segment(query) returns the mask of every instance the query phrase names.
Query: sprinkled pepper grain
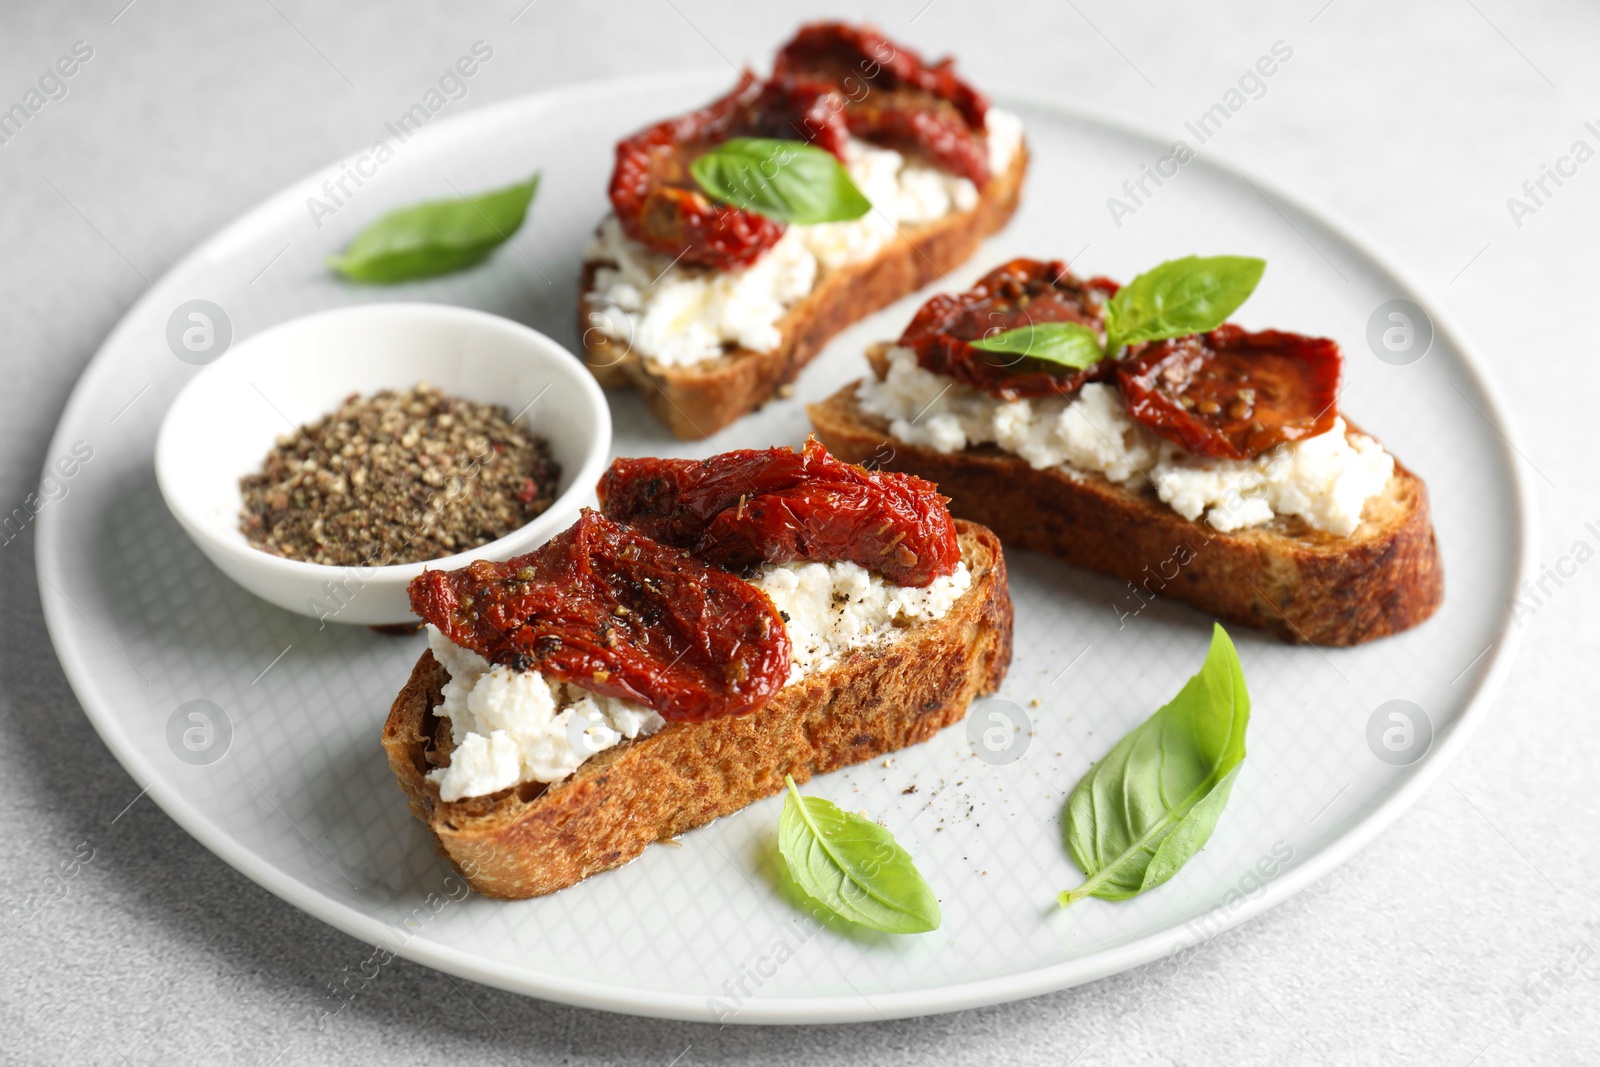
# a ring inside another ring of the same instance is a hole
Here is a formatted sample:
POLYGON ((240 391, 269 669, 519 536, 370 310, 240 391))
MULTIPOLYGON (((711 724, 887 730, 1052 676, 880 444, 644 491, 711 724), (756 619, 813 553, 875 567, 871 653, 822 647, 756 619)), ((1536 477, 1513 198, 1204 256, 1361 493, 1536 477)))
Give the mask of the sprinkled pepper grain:
POLYGON ((404 391, 381 391, 367 398, 352 393, 334 413, 280 438, 257 473, 242 478, 241 530, 255 548, 292 559, 339 566, 372 566, 426 561, 479 547, 527 523, 552 505, 560 474, 546 441, 513 424, 505 407, 453 398, 424 383, 404 391))

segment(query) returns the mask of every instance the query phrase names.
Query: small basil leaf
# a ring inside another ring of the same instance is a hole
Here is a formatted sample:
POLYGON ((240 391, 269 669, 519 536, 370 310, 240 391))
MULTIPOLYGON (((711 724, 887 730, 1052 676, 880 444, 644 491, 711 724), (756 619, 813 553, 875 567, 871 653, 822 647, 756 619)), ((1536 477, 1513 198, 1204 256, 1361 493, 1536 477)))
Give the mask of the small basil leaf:
POLYGON ((919 933, 934 930, 941 924, 938 901, 909 856, 886 829, 866 818, 844 811, 825 799, 801 796, 791 776, 786 776, 788 791, 779 825, 779 847, 795 883, 819 904, 846 920, 886 933, 919 933))
POLYGON ((1233 256, 1200 257, 1190 256, 1160 264, 1120 289, 1107 305, 1107 352, 1115 353, 1124 345, 1205 332, 1220 326, 1254 291, 1264 273, 1265 261, 1257 258, 1233 256))
POLYGON ((537 173, 526 182, 471 197, 422 203, 390 212, 363 229, 341 255, 326 258, 330 266, 352 281, 376 284, 390 284, 463 270, 482 261, 521 227, 539 182, 537 173))
POLYGON ((1237 652, 1223 628, 1217 624, 1206 661, 1175 698, 1120 741, 1079 782, 1069 797, 1065 814, 1067 848, 1088 879, 1076 889, 1058 894, 1063 907, 1090 895, 1109 900, 1124 900, 1166 882, 1207 842, 1217 823, 1243 760, 1250 702, 1237 652))
POLYGON ((972 347, 992 352, 1014 354, 1042 360, 1081 370, 1092 366, 1106 356, 1099 335, 1093 330, 1079 323, 1065 322, 1048 322, 1028 325, 988 336, 971 343, 972 347))
POLYGON ((782 222, 806 225, 859 218, 871 210, 871 204, 833 154, 802 142, 762 138, 734 138, 715 146, 690 164, 691 175, 709 197, 782 222))

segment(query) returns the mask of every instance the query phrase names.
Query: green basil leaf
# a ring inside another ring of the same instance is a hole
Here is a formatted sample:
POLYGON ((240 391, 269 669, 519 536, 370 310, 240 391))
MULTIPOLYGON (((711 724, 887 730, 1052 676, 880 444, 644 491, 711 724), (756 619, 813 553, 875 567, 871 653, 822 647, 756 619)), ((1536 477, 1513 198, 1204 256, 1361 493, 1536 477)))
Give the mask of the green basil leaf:
POLYGON ((971 343, 972 347, 992 352, 1014 354, 1042 360, 1081 370, 1090 367, 1105 357, 1099 335, 1087 326, 1072 322, 1048 322, 1028 325, 988 336, 971 343))
POLYGON ((1233 256, 1200 257, 1190 256, 1166 262, 1138 276, 1119 290, 1107 305, 1107 351, 1114 354, 1125 345, 1210 331, 1221 325, 1254 291, 1264 273, 1265 261, 1257 258, 1233 256))
POLYGON ((715 146, 690 164, 691 175, 709 197, 782 222, 806 225, 859 218, 871 210, 871 204, 833 154, 800 141, 759 138, 734 138, 715 146))
POLYGON ((866 818, 844 811, 825 799, 801 796, 791 776, 785 776, 788 792, 779 825, 779 848, 797 885, 819 904, 840 917, 875 930, 890 933, 922 933, 938 928, 941 920, 937 899, 908 856, 886 829, 866 818))
POLYGON ((538 173, 526 182, 471 197, 422 203, 390 212, 363 229, 341 255, 327 257, 328 264, 351 281, 375 284, 389 284, 454 272, 481 262, 521 227, 539 182, 538 173))
POLYGON ((1175 698, 1115 745, 1079 782, 1068 799, 1065 814, 1067 848, 1088 879, 1079 887, 1058 895, 1063 907, 1090 895, 1109 900, 1124 900, 1166 882, 1206 843, 1216 825, 1243 760, 1250 702, 1237 652, 1223 628, 1217 624, 1206 661, 1175 698))

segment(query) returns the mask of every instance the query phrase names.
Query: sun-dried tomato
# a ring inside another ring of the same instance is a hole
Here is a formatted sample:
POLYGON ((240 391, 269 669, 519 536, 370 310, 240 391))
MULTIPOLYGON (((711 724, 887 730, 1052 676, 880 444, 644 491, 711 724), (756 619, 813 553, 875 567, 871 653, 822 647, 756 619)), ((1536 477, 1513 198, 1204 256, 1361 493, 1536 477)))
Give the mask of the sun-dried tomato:
POLYGON ((1118 365, 1118 379, 1131 417, 1195 455, 1241 459, 1254 457, 1276 445, 1326 433, 1336 420, 1342 357, 1335 341, 1276 331, 1248 332, 1227 323, 1210 333, 1151 343, 1118 365))
POLYGON ((609 194, 623 232, 655 250, 687 262, 723 271, 750 264, 780 239, 785 228, 781 223, 708 198, 695 184, 688 168, 695 158, 713 145, 736 135, 741 116, 765 99, 764 87, 747 71, 735 89, 707 107, 680 117, 660 122, 618 143, 609 194))
POLYGON ((854 136, 926 158, 981 185, 988 179, 984 97, 954 75, 949 59, 927 65, 915 52, 892 43, 875 30, 836 22, 806 25, 778 54, 773 76, 763 81, 747 70, 731 92, 706 107, 650 126, 619 143, 609 193, 624 234, 684 263, 725 271, 753 263, 782 237, 784 224, 709 198, 694 182, 689 167, 696 158, 717 144, 735 137, 763 137, 810 142, 842 159, 847 138, 854 136))
POLYGON ((780 615, 767 597, 750 583, 586 509, 576 524, 536 551, 504 562, 477 561, 455 571, 426 571, 409 586, 412 610, 456 644, 475 651, 490 662, 528 670, 599 693, 643 703, 670 721, 700 721, 757 710, 787 682, 792 649, 780 615))
POLYGON ((1005 400, 1045 396, 1072 396, 1088 381, 1106 379, 1114 373, 1115 363, 1105 360, 1083 371, 1025 356, 975 348, 971 342, 1030 325, 1068 321, 1103 331, 1106 301, 1117 292, 1119 284, 1101 277, 1085 281, 1069 273, 1065 262, 1017 258, 991 271, 964 293, 936 295, 921 307, 898 342, 916 352, 920 367, 1005 400))
POLYGON ((897 91, 869 97, 858 104, 846 104, 845 114, 850 133, 866 141, 899 151, 904 155, 919 156, 981 187, 988 181, 989 171, 986 142, 975 134, 953 106, 918 93, 897 91))
POLYGON ((923 157, 981 186, 989 179, 985 133, 987 98, 956 76, 949 57, 929 65, 917 52, 890 41, 873 27, 834 22, 807 24, 778 54, 774 68, 774 80, 804 75, 836 85, 845 99, 845 119, 851 133, 860 138, 923 157))
POLYGON ((800 453, 784 448, 733 451, 703 460, 616 459, 599 482, 598 493, 605 514, 661 541, 691 550, 698 557, 725 567, 747 567, 761 562, 852 561, 898 584, 918 587, 953 572, 961 557, 957 536, 946 503, 933 484, 910 475, 869 471, 834 458, 812 437, 800 453))

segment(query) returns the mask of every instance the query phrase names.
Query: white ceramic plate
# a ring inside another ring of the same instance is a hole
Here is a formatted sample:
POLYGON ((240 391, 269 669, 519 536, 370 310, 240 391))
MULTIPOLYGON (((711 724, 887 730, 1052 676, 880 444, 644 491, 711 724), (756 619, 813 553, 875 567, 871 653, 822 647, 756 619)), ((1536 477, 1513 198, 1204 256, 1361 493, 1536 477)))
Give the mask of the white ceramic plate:
MULTIPOLYGON (((462 303, 511 316, 572 345, 576 275, 585 238, 601 213, 615 137, 712 96, 727 73, 573 88, 440 122, 409 140, 329 217, 307 207, 337 165, 272 198, 178 265, 126 315, 84 375, 65 412, 50 457, 92 450, 39 516, 39 572, 45 613, 68 676, 102 738, 155 801, 222 858, 285 899, 358 937, 453 974, 555 1000, 636 1014, 745 1022, 826 1022, 917 1015, 1019 998, 1100 977, 1165 955, 1271 907, 1341 863, 1411 803, 1466 741, 1515 652, 1507 604, 1527 565, 1533 519, 1507 418, 1459 337, 1422 296, 1362 244, 1261 181, 1197 158, 1114 223, 1106 199, 1168 152, 1168 140, 1077 111, 1012 98, 1027 124, 1035 159, 1020 213, 948 282, 958 287, 1013 254, 1068 257, 1084 272, 1127 278, 1160 260, 1193 252, 1262 254, 1271 265, 1240 321, 1338 337, 1347 347, 1349 385, 1341 405, 1428 481, 1448 579, 1442 612, 1416 631, 1355 650, 1296 649, 1241 630, 1235 634, 1255 701, 1248 759, 1212 841, 1169 885, 1126 904, 1087 901, 1061 913, 1053 896, 1081 878, 1060 845, 1061 799, 1096 757, 1173 693, 1203 659, 1210 620, 1162 601, 1139 610, 1123 585, 1024 552, 1009 555, 1016 609, 1016 657, 1001 697, 1032 720, 1004 764, 983 760, 960 726, 913 751, 815 780, 808 790, 879 817, 912 853, 943 901, 942 929, 910 939, 813 930, 774 887, 776 797, 548 899, 507 904, 463 895, 404 804, 377 743, 380 724, 423 641, 328 626, 267 606, 225 579, 183 535, 158 497, 150 456, 160 415, 194 369, 168 349, 167 322, 188 300, 207 299, 225 311, 235 340, 314 309, 380 299, 462 303), (328 276, 321 259, 389 206, 507 183, 540 168, 545 179, 527 225, 486 267, 451 278, 390 290, 349 287, 328 276), (1411 363, 1381 362, 1366 339, 1397 323, 1374 313, 1389 300, 1412 300, 1414 327, 1432 333, 1425 356, 1411 363), (1394 705, 1410 701, 1413 747, 1397 755, 1381 744, 1394 705)), ((801 379, 796 394, 702 444, 672 443, 630 395, 611 397, 619 454, 702 454, 734 447, 799 442, 808 427, 801 406, 862 373, 864 344, 898 334, 919 300, 912 297, 842 334, 801 379)))

